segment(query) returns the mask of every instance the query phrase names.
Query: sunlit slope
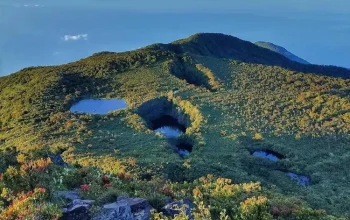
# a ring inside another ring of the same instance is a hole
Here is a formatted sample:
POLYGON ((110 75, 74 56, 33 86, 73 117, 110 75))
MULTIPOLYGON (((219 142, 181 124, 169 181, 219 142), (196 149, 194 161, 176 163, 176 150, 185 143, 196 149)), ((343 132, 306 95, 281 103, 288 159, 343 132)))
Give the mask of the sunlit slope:
MULTIPOLYGON (((110 155, 125 158, 134 157, 145 169, 150 169, 175 181, 192 180, 210 173, 231 178, 235 182, 260 181, 268 187, 276 185, 277 190, 286 194, 294 194, 303 198, 314 207, 327 209, 330 213, 349 215, 346 208, 350 203, 348 183, 350 178, 348 170, 350 158, 349 150, 350 116, 350 86, 349 71, 344 68, 297 64, 278 54, 237 38, 220 34, 199 34, 167 45, 161 44, 153 45, 136 51, 121 53, 102 52, 82 60, 61 66, 28 68, 9 76, 0 78, 0 139, 1 149, 12 149, 14 157, 20 152, 29 152, 38 150, 53 151, 62 151, 67 162, 84 164, 96 157, 110 155), (184 161, 168 147, 167 141, 149 129, 138 113, 138 108, 146 102, 161 97, 171 100, 194 119, 199 115, 204 118, 195 125, 196 131, 188 135, 194 142, 194 149, 190 156, 190 169, 183 167, 184 161), (68 113, 72 104, 84 98, 124 98, 129 105, 127 109, 104 116, 78 115, 68 113), (251 150, 269 149, 284 155, 286 158, 275 163, 251 156, 251 150), (306 189, 296 184, 285 175, 286 170, 311 177, 311 185, 306 189), (171 175, 175 169, 182 175, 171 175)), ((2 171, 14 161, 8 161, 1 165, 2 171)))

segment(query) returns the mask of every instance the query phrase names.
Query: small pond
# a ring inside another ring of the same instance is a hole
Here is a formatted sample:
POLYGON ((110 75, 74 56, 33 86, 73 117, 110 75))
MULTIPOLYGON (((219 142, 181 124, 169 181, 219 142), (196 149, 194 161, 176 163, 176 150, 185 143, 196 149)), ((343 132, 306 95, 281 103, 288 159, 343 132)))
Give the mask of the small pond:
POLYGON ((188 143, 179 143, 181 144, 177 144, 176 146, 178 150, 177 149, 178 154, 182 157, 185 157, 189 155, 192 151, 193 145, 188 143))
POLYGON ((127 107, 128 106, 124 99, 84 99, 73 105, 70 109, 71 113, 76 113, 97 114, 106 114, 112 111, 123 109, 127 107))
POLYGON ((287 172, 286 174, 293 180, 297 182, 297 184, 302 186, 306 187, 310 185, 310 181, 309 177, 293 173, 294 172, 287 172))
POLYGON ((251 154, 254 156, 270 160, 275 162, 279 160, 284 158, 284 156, 276 152, 269 150, 258 150, 260 151, 255 151, 251 154))
POLYGON ((173 117, 168 115, 164 115, 164 116, 152 121, 152 127, 155 132, 158 132, 164 135, 165 137, 170 138, 175 138, 186 132, 186 127, 178 123, 178 121, 173 117))

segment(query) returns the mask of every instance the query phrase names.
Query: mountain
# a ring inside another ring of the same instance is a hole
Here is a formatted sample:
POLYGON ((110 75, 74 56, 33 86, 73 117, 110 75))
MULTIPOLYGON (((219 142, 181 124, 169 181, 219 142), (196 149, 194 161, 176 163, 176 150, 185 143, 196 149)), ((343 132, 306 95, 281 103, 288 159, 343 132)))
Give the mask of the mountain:
POLYGON ((283 47, 267 42, 259 41, 255 43, 255 44, 259 46, 270 50, 280 54, 284 56, 293 61, 304 64, 310 64, 310 63, 303 59, 295 55, 284 48, 283 47))
MULTIPOLYGON (((348 186, 350 159, 350 89, 349 70, 332 66, 306 65, 291 61, 280 54, 228 35, 200 33, 168 44, 154 44, 137 50, 120 53, 101 52, 75 62, 57 66, 28 67, 16 73, 0 78, 0 191, 0 219, 20 219, 23 213, 31 219, 53 219, 62 216, 69 219, 69 210, 73 212, 68 199, 57 198, 57 195, 78 197, 95 201, 93 214, 100 215, 110 211, 103 208, 106 203, 114 203, 110 207, 131 202, 130 212, 136 212, 135 201, 147 213, 149 209, 148 204, 157 210, 153 218, 164 219, 169 213, 169 209, 161 209, 172 200, 179 201, 184 199, 193 206, 192 214, 200 219, 220 219, 220 215, 235 219, 349 219, 350 191, 348 186), (68 206, 67 213, 62 213, 62 208, 68 206), (125 195, 135 199, 127 200, 125 195)), ((85 218, 88 205, 83 206, 80 219, 85 218)))

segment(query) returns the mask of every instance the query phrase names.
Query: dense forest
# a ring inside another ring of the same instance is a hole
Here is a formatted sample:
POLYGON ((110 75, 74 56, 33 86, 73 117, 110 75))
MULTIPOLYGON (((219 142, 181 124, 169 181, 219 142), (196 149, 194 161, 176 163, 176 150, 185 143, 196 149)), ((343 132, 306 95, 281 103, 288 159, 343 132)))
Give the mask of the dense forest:
POLYGON ((101 52, 84 59, 60 66, 30 67, 0 79, 0 219, 65 219, 62 210, 70 202, 57 196, 57 192, 76 191, 81 198, 95 201, 90 215, 98 213, 102 205, 113 202, 120 196, 138 197, 146 199, 152 207, 151 219, 222 219, 348 219, 350 215, 348 208, 350 204, 349 173, 350 157, 350 70, 341 67, 311 65, 294 62, 277 53, 231 36, 220 34, 197 34, 169 44, 156 44, 137 50, 123 53, 101 52), (129 107, 105 115, 74 113, 69 111, 73 104, 88 98, 124 99, 129 107), (174 144, 161 134, 153 131, 152 120, 159 114, 170 115, 185 127, 185 131, 174 144), (170 216, 162 209, 169 199, 176 201, 188 199, 192 207, 189 214, 184 207, 178 207, 178 215, 170 216), (271 161, 256 157, 252 153, 261 150, 279 153, 281 160, 271 161), (193 146, 189 155, 181 158, 174 150, 173 145, 178 146, 180 142, 193 146), (302 186, 288 176, 288 171, 310 178, 310 183, 302 186), (63 157, 64 163, 57 163, 57 157, 63 157))

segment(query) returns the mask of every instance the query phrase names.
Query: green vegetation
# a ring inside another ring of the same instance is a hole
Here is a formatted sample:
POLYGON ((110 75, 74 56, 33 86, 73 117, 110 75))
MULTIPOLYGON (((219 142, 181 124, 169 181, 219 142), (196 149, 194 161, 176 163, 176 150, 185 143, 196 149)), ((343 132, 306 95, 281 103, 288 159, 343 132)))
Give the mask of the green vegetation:
MULTIPOLYGON (((0 217, 9 215, 13 219, 20 218, 24 209, 38 218, 48 219, 58 217, 63 202, 54 198, 53 193, 58 190, 68 190, 83 187, 81 191, 83 198, 94 199, 100 204, 113 201, 119 195, 139 196, 148 199, 154 208, 154 219, 168 219, 160 211, 168 196, 178 200, 188 197, 194 203, 193 216, 200 219, 349 219, 350 191, 349 187, 350 145, 350 89, 349 70, 333 67, 297 64, 278 54, 233 37, 219 34, 198 34, 189 38, 167 45, 157 44, 135 51, 120 53, 103 52, 70 64, 52 67, 31 67, 9 76, 0 78, 0 193, 0 217), (172 151, 167 140, 149 129, 147 118, 166 113, 175 116, 187 126, 186 134, 193 140, 193 152, 184 160, 172 151), (128 104, 128 108, 105 115, 70 114, 69 109, 72 104, 84 98, 124 98, 128 104), (250 152, 257 149, 268 149, 282 154, 286 157, 276 163, 251 156, 250 152), (311 177, 311 185, 306 188, 298 185, 286 175, 285 170, 311 177), (48 157, 60 153, 68 164, 66 168, 54 165, 48 157), (39 189, 46 189, 39 199, 20 200, 21 196, 39 189), (37 206, 46 207, 38 217, 33 214, 37 206), (111 185, 106 185, 101 178, 107 176, 111 185), (22 207, 13 211, 13 206, 22 207)), ((187 219, 180 215, 175 219, 187 219)))

